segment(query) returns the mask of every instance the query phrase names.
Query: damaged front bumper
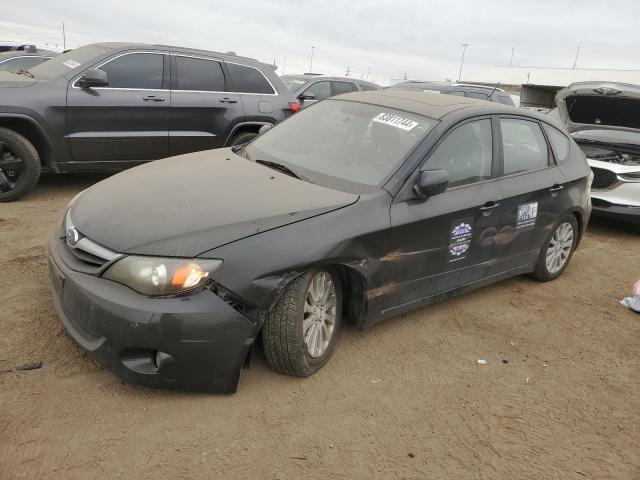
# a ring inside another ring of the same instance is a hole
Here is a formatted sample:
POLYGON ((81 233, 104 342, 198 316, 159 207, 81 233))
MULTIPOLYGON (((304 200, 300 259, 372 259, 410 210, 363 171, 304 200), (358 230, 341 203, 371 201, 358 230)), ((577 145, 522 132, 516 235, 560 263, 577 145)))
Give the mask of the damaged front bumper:
POLYGON ((63 240, 53 237, 49 245, 49 266, 55 309, 70 336, 102 365, 125 382, 141 386, 225 393, 232 393, 236 391, 241 369, 259 331, 259 325, 238 312, 208 288, 189 296, 170 298, 149 298, 138 294, 123 285, 95 276, 72 270, 64 263, 62 249, 66 248, 63 240))

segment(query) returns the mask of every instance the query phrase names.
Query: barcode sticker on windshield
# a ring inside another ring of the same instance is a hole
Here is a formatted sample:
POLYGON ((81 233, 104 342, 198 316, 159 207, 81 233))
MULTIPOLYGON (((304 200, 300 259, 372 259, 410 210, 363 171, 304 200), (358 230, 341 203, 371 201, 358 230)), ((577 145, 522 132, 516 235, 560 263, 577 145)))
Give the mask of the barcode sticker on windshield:
POLYGON ((63 62, 63 65, 67 66, 69 68, 74 69, 80 66, 82 64, 72 59, 70 59, 63 62))
POLYGON ((418 125, 418 122, 413 121, 409 119, 387 113, 381 113, 373 119, 373 121, 398 128, 406 131, 410 131, 418 125))

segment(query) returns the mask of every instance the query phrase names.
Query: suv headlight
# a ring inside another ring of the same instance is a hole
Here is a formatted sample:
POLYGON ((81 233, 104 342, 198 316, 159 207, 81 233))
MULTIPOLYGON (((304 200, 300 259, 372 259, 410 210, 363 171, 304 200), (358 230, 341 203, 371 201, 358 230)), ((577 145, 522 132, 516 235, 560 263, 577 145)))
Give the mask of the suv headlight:
POLYGON ((140 256, 127 256, 117 261, 103 274, 104 278, 123 284, 139 293, 149 296, 165 296, 181 294, 200 287, 209 279, 213 272, 220 268, 223 262, 217 259, 184 259, 140 256))

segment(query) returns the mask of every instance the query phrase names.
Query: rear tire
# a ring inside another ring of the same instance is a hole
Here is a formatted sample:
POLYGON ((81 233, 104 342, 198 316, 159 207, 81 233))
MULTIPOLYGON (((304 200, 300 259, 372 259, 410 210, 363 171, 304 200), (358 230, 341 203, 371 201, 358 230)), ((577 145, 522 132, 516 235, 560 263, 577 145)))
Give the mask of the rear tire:
POLYGON ((258 134, 254 132, 243 132, 234 136, 231 141, 229 145, 230 146, 234 146, 241 145, 247 143, 252 140, 256 137, 258 136, 258 134))
POLYGON ((9 202, 19 199, 35 187, 41 174, 41 161, 37 151, 30 141, 20 134, 12 130, 0 127, 0 202, 9 202))
POLYGON ((535 270, 531 275, 535 279, 546 282, 558 278, 568 266, 576 247, 579 233, 577 220, 574 215, 569 214, 562 217, 547 236, 539 255, 535 270))
POLYGON ((272 310, 267 315, 262 331, 263 348, 269 365, 280 374, 303 377, 311 375, 321 369, 331 356, 337 340, 341 324, 341 313, 342 294, 338 276, 333 272, 326 270, 312 270, 294 279, 286 288, 272 310))

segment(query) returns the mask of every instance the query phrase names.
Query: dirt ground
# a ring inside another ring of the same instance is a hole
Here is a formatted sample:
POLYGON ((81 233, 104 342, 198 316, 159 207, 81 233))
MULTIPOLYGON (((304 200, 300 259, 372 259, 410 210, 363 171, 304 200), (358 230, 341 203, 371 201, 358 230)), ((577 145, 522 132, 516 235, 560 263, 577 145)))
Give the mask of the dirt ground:
POLYGON ((564 277, 543 285, 527 278, 515 278, 386 322, 367 331, 344 328, 335 356, 318 375, 303 380, 273 374, 260 352, 254 355, 251 368, 243 372, 237 394, 225 396, 157 391, 124 385, 80 350, 64 333, 52 307, 46 261, 46 238, 57 226, 67 201, 100 176, 49 177, 25 200, 0 207, 0 479, 170 478, 175 479, 257 478, 274 479, 316 478, 525 479, 640 479, 640 316, 617 304, 640 276, 640 230, 612 222, 594 220, 564 277), (11 370, 30 361, 42 361, 41 369, 19 372, 11 370), (475 363, 480 358, 488 360, 485 366, 475 363))

